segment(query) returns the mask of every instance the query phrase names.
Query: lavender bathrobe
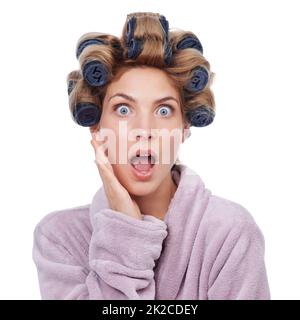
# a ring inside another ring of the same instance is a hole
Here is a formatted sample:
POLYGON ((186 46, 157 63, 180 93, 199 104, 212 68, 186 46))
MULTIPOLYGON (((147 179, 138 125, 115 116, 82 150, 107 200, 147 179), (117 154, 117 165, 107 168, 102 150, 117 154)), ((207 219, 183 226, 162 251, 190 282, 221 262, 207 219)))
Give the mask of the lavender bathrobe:
POLYGON ((97 300, 120 299, 182 300, 187 299, 203 300, 222 299, 271 299, 264 258, 265 244, 262 232, 249 212, 242 206, 230 200, 214 195, 205 186, 199 175, 185 164, 178 164, 172 171, 172 176, 178 187, 170 203, 164 221, 149 215, 143 215, 142 221, 110 208, 102 185, 94 196, 91 204, 70 208, 49 213, 35 226, 34 234, 32 256, 37 269, 41 299, 93 299, 97 300))

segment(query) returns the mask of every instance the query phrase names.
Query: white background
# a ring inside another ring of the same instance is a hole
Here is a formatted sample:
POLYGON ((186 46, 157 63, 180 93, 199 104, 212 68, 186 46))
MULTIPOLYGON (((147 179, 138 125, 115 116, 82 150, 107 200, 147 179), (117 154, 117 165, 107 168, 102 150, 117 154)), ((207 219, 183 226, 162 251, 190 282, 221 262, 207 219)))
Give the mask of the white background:
POLYGON ((299 94, 300 52, 299 37, 300 23, 298 1, 212 1, 111 1, 10 1, 0 3, 0 41, 1 121, 0 188, 1 196, 0 241, 1 262, 0 267, 0 299, 40 299, 36 269, 31 256, 34 227, 43 216, 52 211, 90 203, 92 197, 102 183, 96 167, 88 129, 77 125, 71 119, 68 107, 66 76, 70 71, 80 68, 75 56, 75 44, 82 34, 93 31, 109 33, 120 37, 127 13, 139 11, 154 11, 165 15, 171 27, 190 30, 198 36, 204 48, 204 53, 217 77, 212 88, 215 94, 217 115, 212 125, 202 128, 192 128, 192 135, 181 148, 180 159, 199 173, 206 185, 213 193, 240 203, 250 211, 264 233, 266 250, 265 257, 272 299, 299 299, 300 273, 299 247, 300 242, 299 219, 299 162, 300 113, 299 94))

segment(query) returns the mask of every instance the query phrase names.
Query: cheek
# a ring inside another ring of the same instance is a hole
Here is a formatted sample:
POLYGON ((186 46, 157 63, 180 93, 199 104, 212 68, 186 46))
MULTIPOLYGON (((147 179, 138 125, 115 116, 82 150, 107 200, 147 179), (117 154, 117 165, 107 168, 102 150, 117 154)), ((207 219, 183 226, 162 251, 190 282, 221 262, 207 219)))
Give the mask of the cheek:
POLYGON ((182 137, 180 134, 179 136, 173 137, 171 137, 171 148, 175 156, 176 156, 179 151, 180 146, 182 142, 182 137))
POLYGON ((160 142, 160 163, 163 164, 173 164, 175 161, 181 145, 182 137, 181 130, 179 129, 175 129, 175 131, 170 132, 169 136, 160 137, 161 141, 160 142))
POLYGON ((126 155, 127 153, 127 146, 128 144, 126 134, 126 130, 124 133, 124 126, 120 125, 119 120, 117 120, 113 117, 105 114, 101 117, 100 124, 101 130, 103 135, 107 136, 108 140, 107 146, 108 152, 108 159, 110 160, 111 164, 115 164, 119 163, 121 164, 125 164, 127 159, 126 155))
POLYGON ((119 181, 123 186, 127 188, 128 187, 126 183, 128 182, 128 167, 127 169, 126 165, 114 164, 112 164, 113 170, 115 175, 119 181))

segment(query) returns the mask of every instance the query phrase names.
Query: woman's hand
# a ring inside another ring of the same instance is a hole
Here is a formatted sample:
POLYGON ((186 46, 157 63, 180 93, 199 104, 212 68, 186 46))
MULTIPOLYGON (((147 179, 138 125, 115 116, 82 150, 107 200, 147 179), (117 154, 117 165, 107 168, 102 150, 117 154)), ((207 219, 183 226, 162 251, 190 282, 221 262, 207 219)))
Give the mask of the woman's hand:
POLYGON ((129 216, 142 220, 142 216, 139 208, 137 204, 130 196, 128 192, 121 184, 115 175, 112 167, 106 155, 106 151, 104 145, 105 140, 101 141, 96 141, 96 133, 93 133, 91 143, 94 148, 95 152, 95 162, 102 180, 105 192, 111 209, 127 214, 129 216))

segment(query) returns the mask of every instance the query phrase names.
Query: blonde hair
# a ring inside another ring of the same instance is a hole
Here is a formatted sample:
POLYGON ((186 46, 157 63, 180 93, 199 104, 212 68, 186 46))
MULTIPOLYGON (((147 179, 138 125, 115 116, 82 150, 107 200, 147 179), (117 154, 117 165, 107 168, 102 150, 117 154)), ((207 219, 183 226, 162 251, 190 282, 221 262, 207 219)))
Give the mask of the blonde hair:
POLYGON ((196 35, 190 31, 185 31, 177 28, 164 33, 166 29, 162 28, 161 17, 166 18, 158 13, 146 12, 136 12, 128 14, 120 37, 104 33, 94 32, 85 33, 79 39, 76 46, 77 57, 79 61, 80 68, 69 73, 67 77, 69 100, 69 107, 72 115, 74 115, 74 111, 79 103, 86 103, 93 106, 97 106, 101 117, 102 104, 106 91, 107 87, 112 80, 116 80, 129 68, 150 66, 158 68, 166 72, 171 81, 178 90, 180 98, 181 110, 184 117, 188 111, 194 110, 200 106, 205 106, 215 114, 215 101, 213 92, 210 88, 215 75, 210 69, 210 64, 205 58, 201 51, 193 47, 188 47, 183 50, 177 48, 177 44, 185 38, 190 37, 199 41, 196 35), (84 77, 83 71, 87 64, 96 61, 106 68, 106 77, 101 85, 95 86, 88 83, 84 77), (208 72, 208 81, 204 88, 200 91, 192 92, 185 89, 191 78, 192 71, 200 66, 208 72), (134 16, 135 22, 134 38, 142 42, 142 50, 136 58, 128 58, 129 54, 128 37, 129 21, 134 16), (170 46, 172 57, 171 61, 168 65, 165 59, 166 49, 166 43, 170 46), (81 46, 85 42, 91 42, 86 46, 81 46))

